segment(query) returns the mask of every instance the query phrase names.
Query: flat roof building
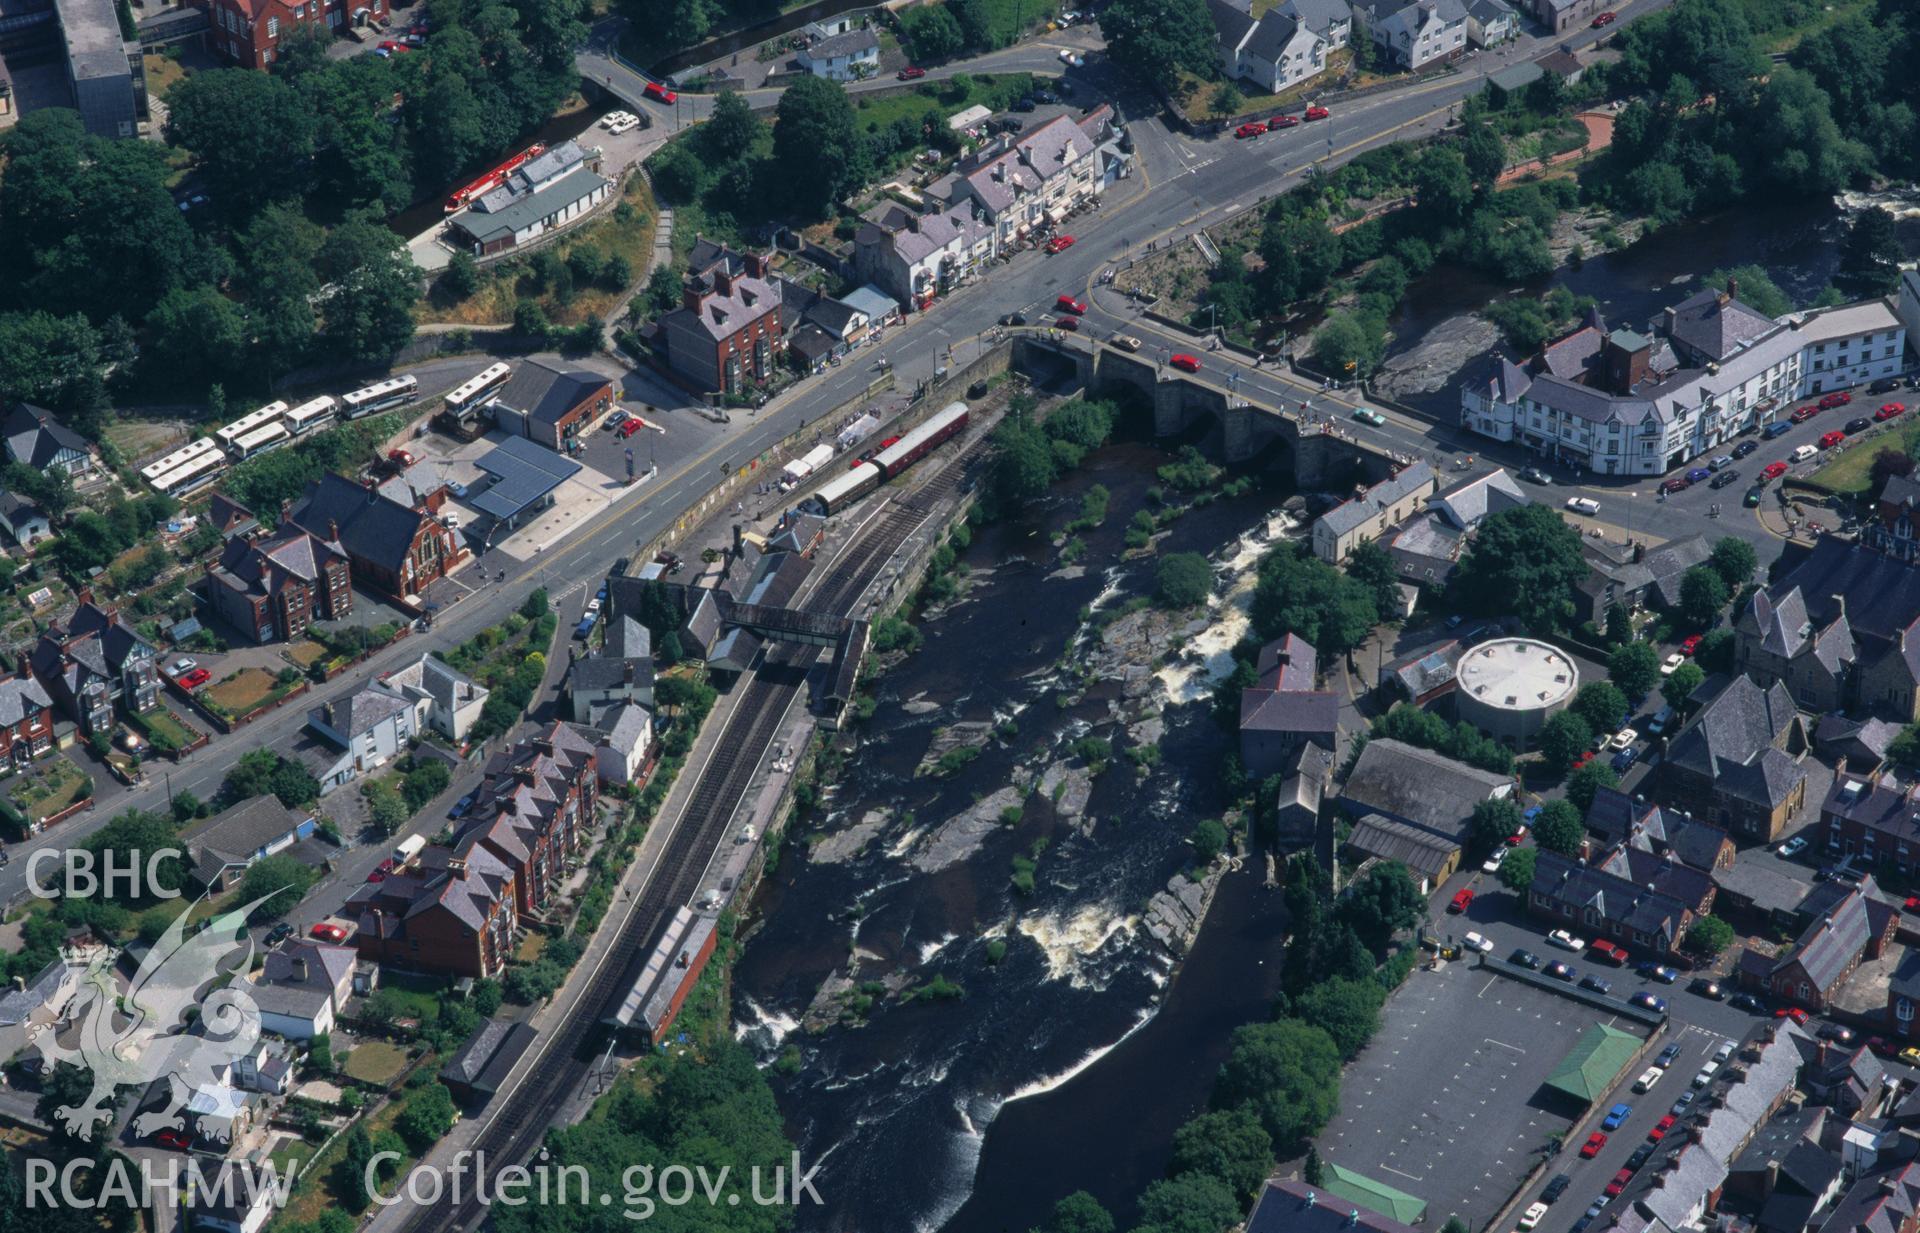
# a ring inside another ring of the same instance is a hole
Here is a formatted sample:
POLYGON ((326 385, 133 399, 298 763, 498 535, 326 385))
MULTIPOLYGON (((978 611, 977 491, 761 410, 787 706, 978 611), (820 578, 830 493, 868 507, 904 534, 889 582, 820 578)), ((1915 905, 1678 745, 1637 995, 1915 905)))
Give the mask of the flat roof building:
POLYGON ((83 124, 89 133, 108 138, 136 137, 138 123, 147 117, 147 97, 139 43, 123 38, 113 0, 55 0, 63 37, 68 77, 83 124))
POLYGON ((1459 718, 1497 738, 1524 747, 1533 740, 1551 716, 1564 708, 1578 685, 1579 671, 1566 653, 1546 643, 1527 638, 1501 638, 1474 646, 1460 659, 1456 669, 1459 718))

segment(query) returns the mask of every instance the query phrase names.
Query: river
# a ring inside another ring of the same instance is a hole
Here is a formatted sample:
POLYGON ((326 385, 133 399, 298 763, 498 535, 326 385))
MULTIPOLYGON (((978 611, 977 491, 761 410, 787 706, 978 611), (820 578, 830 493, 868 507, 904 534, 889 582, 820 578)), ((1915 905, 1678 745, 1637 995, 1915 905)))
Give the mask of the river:
MULTIPOLYGON (((1087 1188, 1120 1214, 1165 1165, 1173 1130, 1200 1107, 1233 1027, 1266 1014, 1278 982, 1278 897, 1253 869, 1227 875, 1195 948, 1182 967, 1142 926, 1142 907, 1188 864, 1184 838, 1198 820, 1222 808, 1213 772, 1227 739, 1199 704, 1167 708, 1159 768, 1141 777, 1121 758, 1094 781, 1081 819, 1073 819, 1075 794, 1029 796, 1017 825, 992 824, 977 849, 941 865, 926 846, 942 822, 979 803, 997 817, 994 794, 1032 777, 1088 731, 1117 737, 1118 681, 1097 680, 1073 706, 1059 707, 1062 651, 1082 642, 1080 610, 1121 604, 1152 587, 1152 559, 1117 564, 1125 528, 1169 455, 1140 443, 1101 449, 1027 520, 984 528, 962 557, 973 570, 964 600, 922 626, 926 645, 877 681, 878 707, 824 805, 826 841, 802 856, 811 835, 798 836, 754 903, 755 927, 735 975, 735 1023, 769 1060, 798 1045, 802 1068, 774 1082, 804 1160, 822 1160, 823 1211, 800 1214, 800 1230, 1027 1230, 1062 1195, 1087 1188), (860 980, 955 981, 964 997, 907 1004, 880 998, 864 1024, 799 1027, 821 984, 857 955, 860 980), (1018 727, 950 779, 913 776, 940 726, 1010 720, 1018 727), (1081 568, 1062 570, 1050 539, 1095 482, 1113 493, 1104 526, 1086 533, 1081 568), (1010 885, 1011 862, 1043 841, 1033 891, 1023 896, 1010 885), (865 820, 865 846, 846 836, 865 820)), ((1286 493, 1268 489, 1195 509, 1173 524, 1158 552, 1196 550, 1249 567, 1262 547, 1241 532, 1261 523, 1286 493)))

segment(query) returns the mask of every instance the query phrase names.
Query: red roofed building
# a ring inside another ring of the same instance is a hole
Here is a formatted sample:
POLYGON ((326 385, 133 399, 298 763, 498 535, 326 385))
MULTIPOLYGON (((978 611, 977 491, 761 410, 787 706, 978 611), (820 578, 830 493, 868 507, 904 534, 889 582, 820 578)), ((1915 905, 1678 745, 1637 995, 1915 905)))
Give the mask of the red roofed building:
POLYGON ((210 23, 206 44, 222 59, 242 67, 268 69, 278 56, 281 44, 303 26, 337 30, 347 26, 363 27, 373 20, 386 20, 389 14, 387 0, 189 0, 207 11, 210 23))

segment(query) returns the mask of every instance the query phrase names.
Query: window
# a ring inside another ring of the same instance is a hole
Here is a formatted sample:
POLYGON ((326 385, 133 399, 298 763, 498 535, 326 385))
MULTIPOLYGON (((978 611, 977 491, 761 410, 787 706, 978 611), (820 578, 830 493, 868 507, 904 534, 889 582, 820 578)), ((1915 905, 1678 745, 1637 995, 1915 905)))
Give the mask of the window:
POLYGON ((277 17, 269 17, 267 25, 267 35, 269 39, 273 39, 277 38, 278 30, 278 21, 277 17))

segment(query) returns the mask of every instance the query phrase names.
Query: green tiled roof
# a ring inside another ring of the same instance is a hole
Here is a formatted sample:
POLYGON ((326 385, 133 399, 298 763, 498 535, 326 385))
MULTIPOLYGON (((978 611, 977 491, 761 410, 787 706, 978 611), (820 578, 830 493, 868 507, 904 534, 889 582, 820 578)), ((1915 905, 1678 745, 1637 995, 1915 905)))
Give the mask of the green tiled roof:
POLYGON ((1405 1224, 1414 1224, 1423 1219, 1427 1208, 1427 1202, 1336 1164, 1328 1164, 1323 1189, 1405 1224))
POLYGON ((1642 1043, 1638 1037, 1597 1022, 1582 1037, 1547 1080, 1547 1086, 1570 1096, 1584 1104, 1592 1104, 1607 1091, 1625 1068, 1642 1043))

